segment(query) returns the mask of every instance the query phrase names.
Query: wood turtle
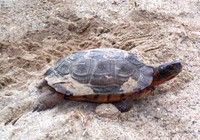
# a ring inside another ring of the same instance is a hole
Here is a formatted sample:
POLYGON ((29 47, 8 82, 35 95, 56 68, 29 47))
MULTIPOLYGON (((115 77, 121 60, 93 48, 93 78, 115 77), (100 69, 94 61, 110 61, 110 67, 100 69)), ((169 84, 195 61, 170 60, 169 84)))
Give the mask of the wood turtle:
POLYGON ((157 67, 149 66, 138 60, 138 58, 132 53, 123 50, 111 48, 100 48, 96 49, 86 50, 75 52, 61 59, 51 68, 46 71, 43 86, 45 82, 46 84, 52 92, 40 98, 34 106, 33 111, 40 111, 48 109, 53 107, 57 104, 64 99, 93 102, 100 103, 113 103, 117 107, 119 111, 126 112, 130 110, 133 104, 133 100, 141 99, 146 96, 158 85, 173 78, 181 72, 182 66, 179 60, 175 60, 169 63, 161 65, 157 67))

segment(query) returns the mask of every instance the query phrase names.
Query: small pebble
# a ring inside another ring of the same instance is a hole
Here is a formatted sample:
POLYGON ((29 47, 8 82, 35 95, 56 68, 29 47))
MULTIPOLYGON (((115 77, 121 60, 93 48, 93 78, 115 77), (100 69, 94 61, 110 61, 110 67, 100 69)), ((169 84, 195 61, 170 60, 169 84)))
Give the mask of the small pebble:
POLYGON ((114 119, 117 119, 121 113, 113 104, 102 104, 98 106, 97 107, 95 111, 98 116, 103 117, 114 119))

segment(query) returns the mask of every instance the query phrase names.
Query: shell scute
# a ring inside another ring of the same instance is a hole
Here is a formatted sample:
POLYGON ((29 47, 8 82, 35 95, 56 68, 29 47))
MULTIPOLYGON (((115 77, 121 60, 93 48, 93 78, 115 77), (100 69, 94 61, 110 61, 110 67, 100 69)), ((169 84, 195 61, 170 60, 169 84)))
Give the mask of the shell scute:
POLYGON ((90 74, 91 60, 87 59, 80 59, 72 64, 71 65, 71 74, 72 78, 73 78, 79 82, 81 83, 85 83, 85 84, 89 82, 90 78, 90 74))
POLYGON ((62 60, 59 64, 55 69, 55 70, 58 74, 63 76, 69 74, 69 63, 68 63, 64 60, 62 60))

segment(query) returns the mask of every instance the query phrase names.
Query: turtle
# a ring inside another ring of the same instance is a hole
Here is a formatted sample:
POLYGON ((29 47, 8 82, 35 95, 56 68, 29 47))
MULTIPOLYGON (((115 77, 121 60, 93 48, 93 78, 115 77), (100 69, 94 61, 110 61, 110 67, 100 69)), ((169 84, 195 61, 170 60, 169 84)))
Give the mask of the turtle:
POLYGON ((163 83, 173 78, 179 74, 182 70, 182 66, 181 62, 177 59, 173 60, 172 62, 163 64, 158 66, 150 66, 145 64, 141 61, 138 58, 135 54, 124 50, 112 48, 95 48, 97 49, 83 50, 74 52, 61 59, 53 66, 46 71, 44 75, 44 80, 42 86, 45 85, 49 88, 51 92, 39 98, 35 104, 34 103, 33 111, 41 111, 52 108, 59 103, 64 99, 78 101, 82 101, 98 103, 112 103, 121 112, 128 112, 132 108, 134 100, 138 100, 143 98, 150 94, 154 89, 154 87, 163 83))

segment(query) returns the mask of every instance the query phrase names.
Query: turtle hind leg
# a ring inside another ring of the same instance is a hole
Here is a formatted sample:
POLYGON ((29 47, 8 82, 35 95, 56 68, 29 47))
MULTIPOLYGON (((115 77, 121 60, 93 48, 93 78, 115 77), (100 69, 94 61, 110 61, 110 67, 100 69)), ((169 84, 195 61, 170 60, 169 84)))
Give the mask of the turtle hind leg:
POLYGON ((118 109, 119 111, 123 113, 123 112, 127 112, 132 108, 133 104, 133 99, 130 97, 126 98, 126 99, 122 101, 117 103, 113 103, 118 109))
POLYGON ((56 93, 51 93, 49 94, 48 94, 44 96, 43 96, 40 98, 38 100, 34 105, 33 108, 33 112, 35 111, 39 111, 37 112, 52 108, 57 104, 61 102, 64 98, 64 94, 56 93))

